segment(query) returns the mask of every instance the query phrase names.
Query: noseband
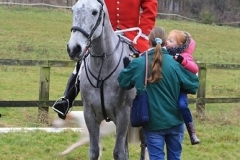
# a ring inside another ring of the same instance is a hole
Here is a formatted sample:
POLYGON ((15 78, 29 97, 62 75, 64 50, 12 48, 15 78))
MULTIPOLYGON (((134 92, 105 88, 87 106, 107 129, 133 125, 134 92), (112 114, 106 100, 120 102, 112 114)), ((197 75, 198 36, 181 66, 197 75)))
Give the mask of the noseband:
MULTIPOLYGON (((101 4, 101 8, 98 19, 97 20, 95 25, 91 31, 91 33, 89 34, 83 29, 82 28, 77 26, 73 26, 71 29, 71 32, 75 32, 78 31, 84 35, 86 38, 87 36, 88 41, 87 39, 87 44, 86 48, 88 49, 89 47, 90 49, 92 36, 95 31, 99 25, 102 19, 104 19, 105 15, 104 11, 103 10, 103 5, 104 5, 102 1, 100 0, 97 1, 101 4), (102 13, 103 11, 103 15, 102 17, 102 13)), ((104 20, 103 22, 103 27, 104 25, 104 20)))

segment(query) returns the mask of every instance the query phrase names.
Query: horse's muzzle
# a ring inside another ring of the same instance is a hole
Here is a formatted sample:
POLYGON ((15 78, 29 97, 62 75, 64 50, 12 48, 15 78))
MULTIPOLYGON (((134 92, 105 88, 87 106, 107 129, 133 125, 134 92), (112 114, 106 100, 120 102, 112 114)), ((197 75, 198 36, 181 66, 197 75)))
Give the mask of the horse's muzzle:
POLYGON ((80 56, 82 52, 82 50, 80 46, 81 45, 76 45, 73 47, 71 49, 67 43, 67 50, 69 57, 73 60, 78 60, 76 61, 80 60, 80 56))

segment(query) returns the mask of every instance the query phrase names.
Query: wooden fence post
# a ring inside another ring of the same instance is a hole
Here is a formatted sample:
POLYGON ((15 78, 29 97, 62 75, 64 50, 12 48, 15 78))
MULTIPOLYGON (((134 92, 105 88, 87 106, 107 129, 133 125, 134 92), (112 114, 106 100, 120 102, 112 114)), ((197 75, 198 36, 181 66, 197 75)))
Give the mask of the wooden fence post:
MULTIPOLYGON (((48 101, 49 99, 49 94, 50 78, 50 67, 40 67, 40 78, 39 95, 39 100, 44 100, 48 101)), ((43 104, 43 105, 38 107, 38 117, 40 121, 40 122, 47 123, 48 123, 48 116, 49 106, 46 105, 48 104, 43 104)))
POLYGON ((197 94, 196 109, 199 116, 203 116, 205 111, 205 107, 206 85, 206 78, 207 70, 206 63, 202 63, 198 64, 199 66, 199 74, 198 72, 199 79, 200 83, 199 81, 199 86, 197 94))

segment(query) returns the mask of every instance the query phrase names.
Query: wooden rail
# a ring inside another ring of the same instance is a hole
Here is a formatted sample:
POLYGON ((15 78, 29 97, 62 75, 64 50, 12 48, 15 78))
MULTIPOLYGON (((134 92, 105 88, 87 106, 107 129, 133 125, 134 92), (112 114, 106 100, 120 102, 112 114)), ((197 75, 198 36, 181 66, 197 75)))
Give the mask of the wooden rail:
MULTIPOLYGON (((0 67, 1 65, 12 66, 39 66, 40 68, 40 72, 39 83, 40 81, 39 90, 39 100, 31 101, 20 100, 14 101, 0 101, 0 107, 38 107, 40 111, 44 111, 48 112, 49 106, 52 106, 55 101, 53 101, 49 100, 49 88, 50 72, 50 68, 53 67, 73 67, 76 63, 72 61, 38 60, 27 60, 5 59, 0 59, 0 67)), ((199 75, 200 85, 197 94, 196 98, 190 98, 189 101, 190 104, 196 104, 196 108, 198 113, 204 114, 205 106, 206 103, 240 103, 240 97, 232 98, 206 98, 206 81, 207 69, 223 69, 240 70, 240 65, 238 64, 222 64, 202 63, 198 63, 199 69, 199 75)), ((82 102, 80 101, 75 101, 73 106, 82 106, 82 102)))

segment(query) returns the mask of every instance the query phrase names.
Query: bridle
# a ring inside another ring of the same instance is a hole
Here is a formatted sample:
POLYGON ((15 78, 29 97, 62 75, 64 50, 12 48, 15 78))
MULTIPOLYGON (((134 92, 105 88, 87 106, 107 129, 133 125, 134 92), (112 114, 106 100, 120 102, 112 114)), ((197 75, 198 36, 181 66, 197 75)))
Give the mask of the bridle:
POLYGON ((102 27, 103 29, 104 27, 104 23, 105 13, 103 9, 103 3, 101 0, 97 0, 101 5, 101 9, 99 15, 99 16, 93 28, 90 33, 90 34, 80 27, 76 26, 74 26, 71 28, 71 32, 73 32, 77 31, 83 34, 87 39, 87 43, 85 51, 83 58, 85 69, 86 75, 89 82, 94 88, 100 88, 101 103, 104 119, 108 122, 112 120, 107 116, 105 107, 104 98, 104 83, 107 79, 111 77, 111 76, 117 69, 121 61, 123 52, 123 44, 122 47, 121 54, 118 62, 115 68, 111 71, 109 75, 103 79, 101 78, 100 77, 105 58, 110 56, 114 54, 115 50, 116 52, 120 45, 120 42, 122 42, 122 40, 118 35, 118 42, 113 50, 113 51, 108 54, 104 53, 101 54, 103 55, 92 55, 89 49, 90 47, 91 49, 92 38, 93 34, 97 28, 100 24, 101 20, 103 20, 102 27), (102 59, 102 63, 100 69, 99 67, 99 71, 98 76, 94 76, 94 75, 90 70, 88 65, 87 67, 86 58, 89 54, 93 57, 102 59), (97 81, 97 84, 95 85, 92 83, 89 77, 89 72, 93 78, 97 81))
POLYGON ((103 53, 100 55, 94 55, 90 52, 89 48, 91 48, 92 36, 95 31, 100 24, 101 20, 103 20, 102 27, 103 29, 104 27, 104 23, 105 13, 103 9, 103 7, 104 3, 100 0, 96 0, 101 4, 101 9, 97 20, 92 30, 91 30, 90 34, 86 32, 83 28, 77 26, 73 26, 71 29, 71 32, 73 32, 77 31, 83 34, 87 39, 87 44, 86 49, 84 55, 82 59, 84 62, 85 67, 86 65, 86 69, 85 69, 87 77, 90 83, 94 88, 98 88, 101 86, 102 82, 109 78, 115 71, 118 67, 120 63, 122 57, 123 47, 122 50, 121 55, 119 61, 117 65, 114 69, 106 78, 102 79, 100 79, 100 75, 102 71, 102 68, 105 58, 110 56, 116 52, 120 45, 121 40, 122 41, 120 37, 118 35, 119 39, 118 42, 115 47, 110 53, 106 54, 107 53, 103 53), (97 77, 93 75, 86 63, 85 59, 89 54, 93 57, 102 59, 102 64, 99 70, 99 73, 97 77), (96 79, 97 83, 95 86, 91 81, 89 77, 89 73, 91 74, 94 79, 96 79))
MULTIPOLYGON (((97 20, 96 23, 90 33, 90 34, 85 31, 85 30, 80 27, 76 26, 74 26, 71 28, 71 32, 79 31, 81 33, 86 37, 87 37, 87 42, 86 51, 91 47, 92 37, 93 34, 99 25, 102 19, 104 19, 105 15, 105 12, 103 10, 103 5, 104 5, 102 1, 101 0, 97 0, 101 5, 101 9, 97 20)), ((102 25, 104 26, 104 20, 102 25)))

